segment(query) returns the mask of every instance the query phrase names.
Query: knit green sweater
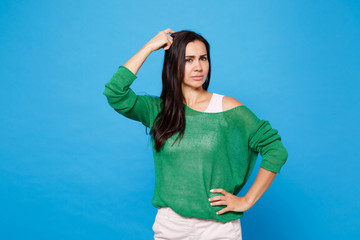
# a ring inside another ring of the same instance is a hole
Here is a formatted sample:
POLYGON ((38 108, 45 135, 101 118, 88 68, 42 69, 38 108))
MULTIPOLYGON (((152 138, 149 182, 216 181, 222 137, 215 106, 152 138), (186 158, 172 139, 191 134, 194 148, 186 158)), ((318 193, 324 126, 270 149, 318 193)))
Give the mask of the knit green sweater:
MULTIPOLYGON (((183 138, 172 145, 178 133, 167 139, 162 149, 158 154, 154 147, 154 140, 151 136, 155 169, 155 187, 152 201, 153 207, 169 207, 182 216, 216 220, 221 222, 225 222, 238 219, 243 216, 243 212, 235 212, 231 211, 220 215, 215 213, 227 206, 211 206, 208 199, 221 193, 211 193, 209 189, 222 188, 228 192, 237 195, 250 177, 259 153, 262 157, 260 167, 279 173, 288 156, 277 130, 273 129, 268 121, 261 120, 244 104, 225 111, 215 113, 201 112, 193 109, 184 104, 185 112, 185 132, 183 138)), ((160 111, 161 98, 145 95, 138 95, 129 87, 137 77, 126 67, 120 66, 109 82, 105 84, 105 89, 103 93, 106 97, 111 107, 124 116, 140 122, 147 127, 151 128, 157 115, 160 111)))

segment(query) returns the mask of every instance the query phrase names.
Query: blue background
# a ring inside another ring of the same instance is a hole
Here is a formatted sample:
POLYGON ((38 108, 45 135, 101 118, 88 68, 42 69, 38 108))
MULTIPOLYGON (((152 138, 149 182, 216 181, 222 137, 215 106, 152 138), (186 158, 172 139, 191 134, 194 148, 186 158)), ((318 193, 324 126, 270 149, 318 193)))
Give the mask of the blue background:
MULTIPOLYGON (((360 239, 359 135, 360 25, 360 2, 343 0, 295 1, 187 1, 4 1, 0 1, 0 102, 0 239, 153 239, 152 228, 157 209, 151 205, 154 183, 154 170, 150 139, 141 123, 127 119, 111 109, 102 93, 105 84, 118 69, 159 31, 169 28, 175 31, 186 29, 202 34, 211 45, 212 74, 209 91, 234 97, 247 106, 260 118, 269 121, 274 129, 278 129, 289 155, 287 162, 263 196, 241 219, 243 239, 360 239)), ((137 94, 160 95, 164 51, 160 49, 150 55, 140 70, 132 87, 137 94)), ((251 178, 239 195, 244 196, 256 177, 261 159, 260 155, 251 178)))

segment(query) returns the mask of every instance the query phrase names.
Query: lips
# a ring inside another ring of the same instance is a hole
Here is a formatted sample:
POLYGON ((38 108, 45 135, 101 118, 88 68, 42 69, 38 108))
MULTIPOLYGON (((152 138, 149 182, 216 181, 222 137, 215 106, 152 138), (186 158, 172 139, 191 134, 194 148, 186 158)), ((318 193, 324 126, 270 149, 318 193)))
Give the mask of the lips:
POLYGON ((201 80, 203 77, 203 75, 199 75, 195 76, 190 77, 196 80, 201 80))

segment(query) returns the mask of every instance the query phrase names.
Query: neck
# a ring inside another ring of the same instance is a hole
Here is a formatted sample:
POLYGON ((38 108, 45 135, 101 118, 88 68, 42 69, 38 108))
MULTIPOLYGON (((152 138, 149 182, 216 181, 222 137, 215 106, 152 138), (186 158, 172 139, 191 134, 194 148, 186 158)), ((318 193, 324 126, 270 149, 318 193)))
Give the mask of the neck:
POLYGON ((184 98, 184 103, 188 106, 192 106, 197 104, 203 101, 208 98, 208 94, 211 94, 205 90, 201 87, 197 89, 185 87, 184 88, 183 86, 182 91, 184 98))

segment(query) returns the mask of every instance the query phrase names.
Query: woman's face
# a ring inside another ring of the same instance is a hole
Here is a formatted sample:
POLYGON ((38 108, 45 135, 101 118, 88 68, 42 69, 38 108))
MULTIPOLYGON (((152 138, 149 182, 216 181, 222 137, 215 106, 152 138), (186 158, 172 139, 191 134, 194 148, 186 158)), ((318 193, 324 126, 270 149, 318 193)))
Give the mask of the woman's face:
POLYGON ((184 78, 182 82, 182 87, 201 88, 205 82, 209 71, 209 64, 206 47, 204 43, 198 40, 188 43, 185 50, 185 61, 184 78))

